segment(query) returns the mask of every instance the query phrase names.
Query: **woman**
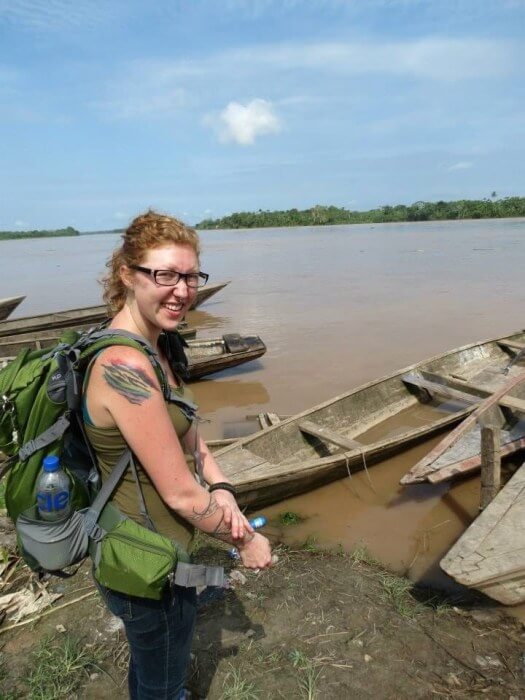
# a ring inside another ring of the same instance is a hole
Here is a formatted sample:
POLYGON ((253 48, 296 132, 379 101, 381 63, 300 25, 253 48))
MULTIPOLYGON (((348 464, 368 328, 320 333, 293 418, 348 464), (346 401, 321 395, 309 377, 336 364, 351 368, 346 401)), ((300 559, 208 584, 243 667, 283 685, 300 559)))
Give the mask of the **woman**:
MULTIPOLYGON (((111 346, 98 354, 90 366, 84 392, 84 414, 86 431, 98 460, 103 479, 107 476, 127 445, 134 454, 147 512, 158 532, 174 540, 187 549, 195 527, 237 547, 243 564, 250 568, 263 568, 271 565, 271 553, 268 539, 253 530, 236 504, 234 491, 190 421, 176 404, 166 404, 157 376, 146 354, 133 347, 111 346), (195 477, 195 447, 202 458, 202 476, 210 491, 199 484, 195 477)), ((124 234, 122 246, 116 250, 108 263, 109 273, 104 281, 106 302, 115 313, 109 328, 124 330, 143 337, 158 352, 161 365, 171 385, 184 400, 190 392, 173 372, 163 352, 162 331, 174 331, 194 301, 198 286, 208 279, 199 269, 199 242, 196 232, 176 219, 150 211, 135 219, 124 234)), ((103 596, 110 610, 124 621, 131 654, 128 678, 130 697, 141 699, 182 698, 195 619, 195 589, 167 585, 162 601, 129 596, 101 587, 103 596)), ((136 485, 131 474, 127 474, 113 494, 113 501, 124 514, 143 524, 138 503, 136 485)))

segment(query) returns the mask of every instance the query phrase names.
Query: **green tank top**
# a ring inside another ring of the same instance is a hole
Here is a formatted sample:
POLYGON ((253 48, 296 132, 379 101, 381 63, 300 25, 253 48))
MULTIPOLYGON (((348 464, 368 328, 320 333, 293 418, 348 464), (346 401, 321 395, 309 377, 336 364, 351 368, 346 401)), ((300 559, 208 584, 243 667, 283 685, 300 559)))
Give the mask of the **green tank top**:
MULTIPOLYGON (((173 539, 185 549, 189 548, 195 529, 184 519, 168 507, 159 495, 142 465, 136 460, 137 471, 148 513, 159 533, 173 539)), ((121 431, 116 427, 98 427, 85 422, 85 429, 89 440, 97 457, 103 482, 108 476, 127 446, 121 431)), ((123 514, 131 518, 141 525, 145 524, 140 512, 136 483, 129 468, 115 491, 111 500, 123 514)), ((177 435, 181 441, 191 426, 190 422, 175 404, 167 404, 167 408, 177 435)), ((176 392, 182 397, 193 401, 192 392, 183 384, 176 392)), ((195 465, 193 456, 185 452, 186 461, 191 472, 195 475, 195 465)))

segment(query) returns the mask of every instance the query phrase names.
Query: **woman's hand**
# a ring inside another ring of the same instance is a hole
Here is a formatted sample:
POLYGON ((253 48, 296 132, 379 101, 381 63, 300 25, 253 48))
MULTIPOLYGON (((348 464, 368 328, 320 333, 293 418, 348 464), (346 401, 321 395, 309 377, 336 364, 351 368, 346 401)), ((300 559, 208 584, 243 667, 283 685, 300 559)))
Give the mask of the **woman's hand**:
POLYGON ((216 503, 223 509, 224 515, 224 524, 231 529, 231 537, 235 540, 242 540, 246 535, 254 532, 246 517, 240 510, 233 495, 228 491, 221 489, 213 490, 213 496, 216 503))
POLYGON ((242 563, 245 567, 253 569, 260 569, 269 567, 272 563, 271 547, 267 538, 260 533, 254 533, 246 543, 237 545, 242 563))

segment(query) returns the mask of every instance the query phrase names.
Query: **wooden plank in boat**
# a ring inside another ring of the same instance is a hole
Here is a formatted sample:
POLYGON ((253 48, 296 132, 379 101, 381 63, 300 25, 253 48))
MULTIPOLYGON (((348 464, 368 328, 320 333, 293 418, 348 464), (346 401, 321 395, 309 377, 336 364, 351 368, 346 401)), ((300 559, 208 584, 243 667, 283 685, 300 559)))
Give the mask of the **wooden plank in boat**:
MULTIPOLYGON (((490 388, 482 384, 475 384, 463 379, 456 377, 441 375, 421 370, 420 374, 423 379, 433 383, 433 387, 427 386, 430 392, 434 387, 438 394, 440 389, 442 394, 454 398, 454 394, 444 394, 448 387, 453 391, 465 389, 480 401, 490 396, 494 391, 490 388)), ((525 400, 516 397, 508 396, 503 396, 498 402, 499 405, 518 412, 525 412, 525 400)), ((469 394, 464 394, 464 401, 469 404, 473 402, 466 398, 469 394)), ((415 374, 414 375, 419 381, 419 375, 415 374)), ((463 400, 458 395, 458 399, 463 400)))
POLYGON ((507 605, 515 605, 525 601, 525 542, 516 534, 522 531, 525 518, 525 464, 518 471, 488 506, 481 513, 440 562, 441 568, 461 584, 474 588, 507 605))
POLYGON ((481 398, 476 396, 453 388, 445 384, 427 379, 415 373, 408 373, 402 377, 403 382, 405 383, 438 395, 457 400, 468 405, 472 405, 480 402, 481 398))
POLYGON ((264 429, 276 425, 281 422, 281 418, 275 413, 268 412, 259 413, 256 417, 260 425, 261 429, 264 429))
POLYGON ((303 421, 297 425, 300 431, 318 438, 322 440, 330 442, 346 450, 363 449, 363 444, 355 440, 343 436, 323 426, 320 426, 311 421, 303 421))
POLYGON ((224 342, 227 350, 232 353, 241 352, 248 350, 249 346, 241 335, 232 333, 233 334, 225 334, 223 337, 224 342))
POLYGON ((481 402, 472 413, 441 441, 400 480, 400 484, 406 484, 417 483, 426 480, 427 475, 435 471, 434 462, 449 449, 466 433, 473 427, 478 419, 483 413, 492 408, 511 390, 520 383, 525 380, 525 373, 522 373, 506 383, 493 394, 481 402))
POLYGON ((525 343, 517 341, 509 340, 499 340, 498 343, 501 346, 506 347, 512 349, 521 350, 525 349, 525 343))

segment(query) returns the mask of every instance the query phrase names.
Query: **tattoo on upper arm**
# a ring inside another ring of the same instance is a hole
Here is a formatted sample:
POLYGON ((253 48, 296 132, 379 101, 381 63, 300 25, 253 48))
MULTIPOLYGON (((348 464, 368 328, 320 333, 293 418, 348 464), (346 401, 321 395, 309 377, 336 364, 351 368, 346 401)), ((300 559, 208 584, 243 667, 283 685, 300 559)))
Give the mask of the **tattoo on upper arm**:
POLYGON ((141 369, 117 360, 112 360, 110 364, 103 364, 104 371, 103 375, 106 382, 121 395, 133 404, 140 405, 152 396, 152 391, 159 391, 155 385, 145 372, 141 369))

